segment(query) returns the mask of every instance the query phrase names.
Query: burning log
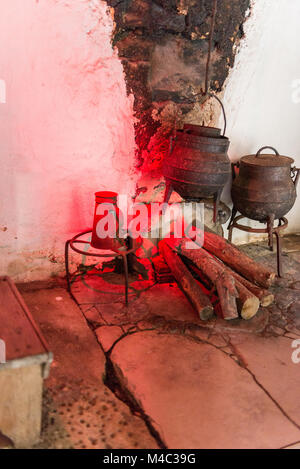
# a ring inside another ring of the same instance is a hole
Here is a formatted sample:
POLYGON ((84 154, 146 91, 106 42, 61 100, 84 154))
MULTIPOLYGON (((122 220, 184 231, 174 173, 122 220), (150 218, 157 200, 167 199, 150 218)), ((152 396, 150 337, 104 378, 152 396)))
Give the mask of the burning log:
POLYGON ((209 298, 205 295, 194 278, 177 253, 172 250, 165 242, 160 242, 160 249, 167 263, 177 282, 196 310, 200 318, 205 321, 209 319, 213 316, 214 310, 209 298))
POLYGON ((236 287, 234 278, 229 274, 227 270, 220 265, 210 254, 203 249, 199 249, 195 244, 195 249, 187 249, 185 245, 188 242, 193 243, 189 240, 183 240, 169 239, 165 241, 173 250, 179 252, 192 261, 205 276, 209 278, 216 288, 217 290, 224 318, 224 319, 229 320, 235 319, 239 317, 236 300, 240 296, 236 287))
POLYGON ((205 231, 203 248, 221 260, 227 265, 245 277, 252 282, 266 288, 272 285, 275 279, 276 273, 257 263, 243 253, 232 244, 228 242, 223 238, 213 233, 205 231))

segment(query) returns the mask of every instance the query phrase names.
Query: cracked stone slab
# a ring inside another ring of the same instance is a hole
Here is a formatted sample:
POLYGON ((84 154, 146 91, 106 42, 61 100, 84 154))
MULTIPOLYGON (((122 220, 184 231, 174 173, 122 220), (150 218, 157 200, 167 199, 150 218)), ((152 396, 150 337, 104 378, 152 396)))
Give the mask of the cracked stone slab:
POLYGON ((82 305, 80 308, 82 311, 85 317, 89 323, 96 327, 105 324, 105 323, 99 312, 95 306, 87 305, 82 305))
POLYGON ((292 332, 287 332, 285 335, 285 337, 289 338, 293 340, 296 340, 300 338, 300 330, 298 334, 296 334, 292 332))
POLYGON ((124 288, 122 282, 122 275, 111 273, 103 275, 97 274, 86 274, 78 277, 72 286, 72 293, 79 304, 87 320, 95 327, 102 325, 118 325, 135 324, 142 321, 153 322, 149 326, 159 329, 163 328, 175 332, 183 330, 191 325, 195 325, 208 330, 214 329, 218 332, 228 332, 237 330, 247 333, 258 333, 264 330, 268 322, 269 315, 267 310, 261 309, 255 317, 248 321, 240 319, 228 322, 220 318, 215 317, 208 321, 201 321, 191 304, 176 284, 154 284, 148 281, 138 280, 132 275, 131 286, 133 290, 129 296, 129 303, 126 307, 124 300, 124 288))
MULTIPOLYGON (((266 243, 249 243, 251 244, 241 245, 239 247, 240 250, 258 262, 267 266, 275 270, 276 272, 277 266, 277 257, 276 250, 273 252, 269 250, 266 243)), ((287 279, 291 277, 295 280, 300 280, 300 252, 290 252, 288 253, 283 251, 282 258, 283 276, 287 278, 287 279)))
MULTIPOLYGON (((113 273, 95 274, 88 273, 78 276, 72 284, 71 289, 73 295, 79 305, 94 304, 110 304, 124 301, 125 293, 125 289, 124 284, 125 280, 124 275, 113 273)), ((138 296, 135 289, 129 288, 129 298, 138 296)), ((130 283, 134 283, 137 279, 130 277, 130 283)))
POLYGON ((289 314, 292 315, 292 318, 296 327, 300 329, 300 301, 297 301, 290 306, 289 310, 289 314))
POLYGON ((300 447, 300 442, 299 442, 297 443, 296 443, 290 446, 285 447, 284 449, 292 449, 296 450, 297 448, 299 451, 300 447))
MULTIPOLYGON (((177 320, 189 323, 203 324, 192 306, 186 297, 175 283, 170 284, 157 284, 143 294, 143 297, 148 306, 149 313, 153 315, 159 315, 171 320, 177 320)), ((213 321, 211 321, 212 325, 213 321)))
POLYGON ((230 358, 221 351, 210 345, 195 342, 181 336, 159 334, 154 332, 141 332, 124 338, 114 348, 111 357, 116 373, 123 384, 141 405, 168 448, 176 449, 205 448, 281 448, 299 440, 300 430, 290 422, 244 368, 240 367, 230 358))
POLYGON ((300 364, 293 363, 292 358, 292 353, 296 350, 292 347, 293 339, 286 337, 276 337, 246 336, 237 335, 231 338, 231 342, 242 356, 247 366, 255 376, 259 382, 271 395, 288 415, 294 421, 300 426, 300 400, 299 396, 300 382, 300 364))
POLYGON ((250 320, 236 319, 229 321, 227 321, 221 318, 217 318, 214 330, 217 332, 224 332, 231 333, 240 332, 250 334, 256 334, 260 333, 265 330, 268 324, 269 320, 269 311, 265 308, 260 308, 257 314, 250 320))
POLYGON ((97 304, 96 307, 101 316, 108 325, 124 325, 129 324, 131 325, 146 318, 149 314, 149 310, 148 306, 143 297, 141 298, 130 298, 127 306, 124 302, 119 302, 111 304, 97 304))
POLYGON ((54 355, 54 361, 51 367, 49 377, 45 382, 45 393, 43 407, 43 432, 41 441, 37 448, 60 449, 66 448, 81 449, 98 449, 157 448, 157 444, 142 419, 133 415, 126 405, 115 396, 103 383, 103 376, 106 370, 106 358, 93 333, 88 326, 80 310, 65 289, 55 288, 56 289, 35 290, 22 292, 24 299, 38 324, 54 355))
MULTIPOLYGON (((287 278, 287 279, 291 278, 295 281, 300 280, 300 258, 299 253, 295 256, 293 252, 289 254, 282 254, 282 262, 283 278, 287 278)), ((257 260, 268 266, 276 271, 277 265, 277 254, 275 253, 270 255, 267 255, 257 260)))
POLYGON ((193 324, 190 325, 185 328, 185 335, 188 335, 201 341, 207 341, 212 332, 212 329, 210 329, 193 324))
POLYGON ((300 301, 300 291, 287 288, 283 289, 280 289, 280 293, 279 291, 275 296, 275 302, 278 307, 282 310, 284 310, 288 309, 295 303, 299 303, 300 301))
POLYGON ((273 336, 273 337, 277 336, 281 336, 285 335, 286 331, 286 330, 280 327, 278 327, 274 325, 269 325, 271 326, 268 326, 265 332, 266 332, 265 336, 273 336))
POLYGON ((95 332, 96 335, 98 340, 102 346, 104 351, 107 352, 113 345, 123 334, 123 333, 122 329, 118 326, 103 326, 96 329, 95 332))
POLYGON ((299 263, 300 263, 300 252, 292 252, 294 253, 290 253, 289 256, 291 258, 295 261, 299 263))
POLYGON ((224 319, 215 317, 208 321, 202 321, 199 317, 186 297, 176 284, 164 284, 162 285, 156 285, 144 293, 141 298, 147 303, 149 312, 155 316, 159 315, 168 321, 178 321, 190 325, 194 324, 208 329, 213 329, 218 332, 232 332, 239 331, 247 333, 258 333, 264 330, 268 323, 269 317, 269 313, 265 308, 261 308, 255 317, 248 321, 240 319, 229 321, 225 321, 224 319))
POLYGON ((218 348, 223 348, 227 346, 228 344, 229 339, 227 340, 226 338, 219 334, 210 334, 208 338, 209 343, 213 345, 218 348))
POLYGON ((299 233, 295 233, 293 234, 289 234, 289 235, 282 238, 282 240, 283 250, 286 252, 300 252, 300 235, 299 233))

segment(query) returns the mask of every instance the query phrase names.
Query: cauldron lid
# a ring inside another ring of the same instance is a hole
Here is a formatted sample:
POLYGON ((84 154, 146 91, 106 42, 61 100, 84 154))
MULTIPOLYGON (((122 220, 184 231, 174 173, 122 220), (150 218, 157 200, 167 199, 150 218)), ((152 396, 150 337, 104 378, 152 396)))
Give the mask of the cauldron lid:
POLYGON ((248 155, 241 158, 241 161, 247 165, 265 167, 290 167, 294 162, 295 161, 291 158, 286 156, 269 154, 262 154, 258 156, 254 155, 248 155))
POLYGON ((278 151, 274 147, 270 146, 265 146, 260 148, 256 154, 257 155, 250 155, 244 156, 241 160, 244 164, 252 166, 267 167, 289 167, 295 162, 292 158, 280 155, 278 151), (267 149, 272 151, 276 154, 262 154, 262 151, 267 149))

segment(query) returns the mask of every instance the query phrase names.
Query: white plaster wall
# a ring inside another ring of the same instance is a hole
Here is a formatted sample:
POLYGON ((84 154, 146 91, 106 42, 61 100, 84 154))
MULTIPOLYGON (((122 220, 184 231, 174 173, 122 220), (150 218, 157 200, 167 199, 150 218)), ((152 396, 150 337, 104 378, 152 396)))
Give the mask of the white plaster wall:
POLYGON ((135 184, 134 177, 128 170, 134 166, 134 139, 132 97, 127 97, 122 66, 110 43, 113 21, 105 3, 100 0, 0 0, 0 77, 3 97, 4 81, 6 90, 6 103, 0 102, 0 273, 11 275, 16 281, 41 279, 62 271, 64 241, 72 235, 91 226, 94 206, 94 192, 100 190, 114 190, 121 193, 133 193, 135 184))
MULTIPOLYGON (((300 18, 300 0, 255 0, 253 4, 252 13, 246 24, 245 30, 246 36, 242 43, 233 69, 227 81, 224 99, 228 120, 228 129, 227 133, 231 140, 230 157, 234 162, 245 154, 254 153, 261 147, 265 145, 270 145, 278 149, 280 154, 294 157, 297 167, 300 167, 300 36, 299 32, 300 18)), ((300 232, 300 195, 295 206, 288 215, 290 232, 300 232)), ((249 239, 249 235, 235 230, 234 242, 243 242, 249 239)), ((228 202, 230 199, 228 187, 222 198, 228 202)), ((258 239, 256 234, 252 239, 258 239)))

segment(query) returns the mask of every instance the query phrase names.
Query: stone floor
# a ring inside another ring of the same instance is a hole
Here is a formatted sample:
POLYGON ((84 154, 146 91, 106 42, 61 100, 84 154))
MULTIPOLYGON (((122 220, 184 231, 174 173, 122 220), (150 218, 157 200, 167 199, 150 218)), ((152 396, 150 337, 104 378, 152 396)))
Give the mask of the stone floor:
POLYGON ((54 354, 54 359, 49 377, 45 382, 43 413, 43 429, 41 442, 35 448, 63 449, 61 448, 89 449, 98 448, 103 449, 118 448, 122 449, 131 448, 157 448, 157 442, 151 435, 144 421, 138 414, 134 415, 128 406, 115 396, 104 383, 106 371, 106 358, 80 310, 64 288, 59 286, 47 288, 42 288, 38 285, 27 284, 19 287, 23 297, 54 354))
MULTIPOLYGON (((199 320, 190 304, 175 284, 158 285, 152 280, 143 280, 133 275, 130 279, 130 300, 128 308, 124 306, 123 276, 108 272, 103 274, 94 270, 83 269, 72 284, 73 301, 61 286, 42 290, 29 285, 20 287, 26 302, 42 329, 54 353, 55 359, 50 376, 46 383, 43 438, 39 447, 106 448, 269 448, 300 448, 300 349, 300 236, 285 237, 283 262, 285 275, 272 287, 275 297, 274 305, 263 309, 250 321, 236 320, 229 323, 220 319, 204 323, 199 320)), ((264 243, 242 246, 243 250, 260 262, 275 267, 276 255, 268 251, 264 243)))

